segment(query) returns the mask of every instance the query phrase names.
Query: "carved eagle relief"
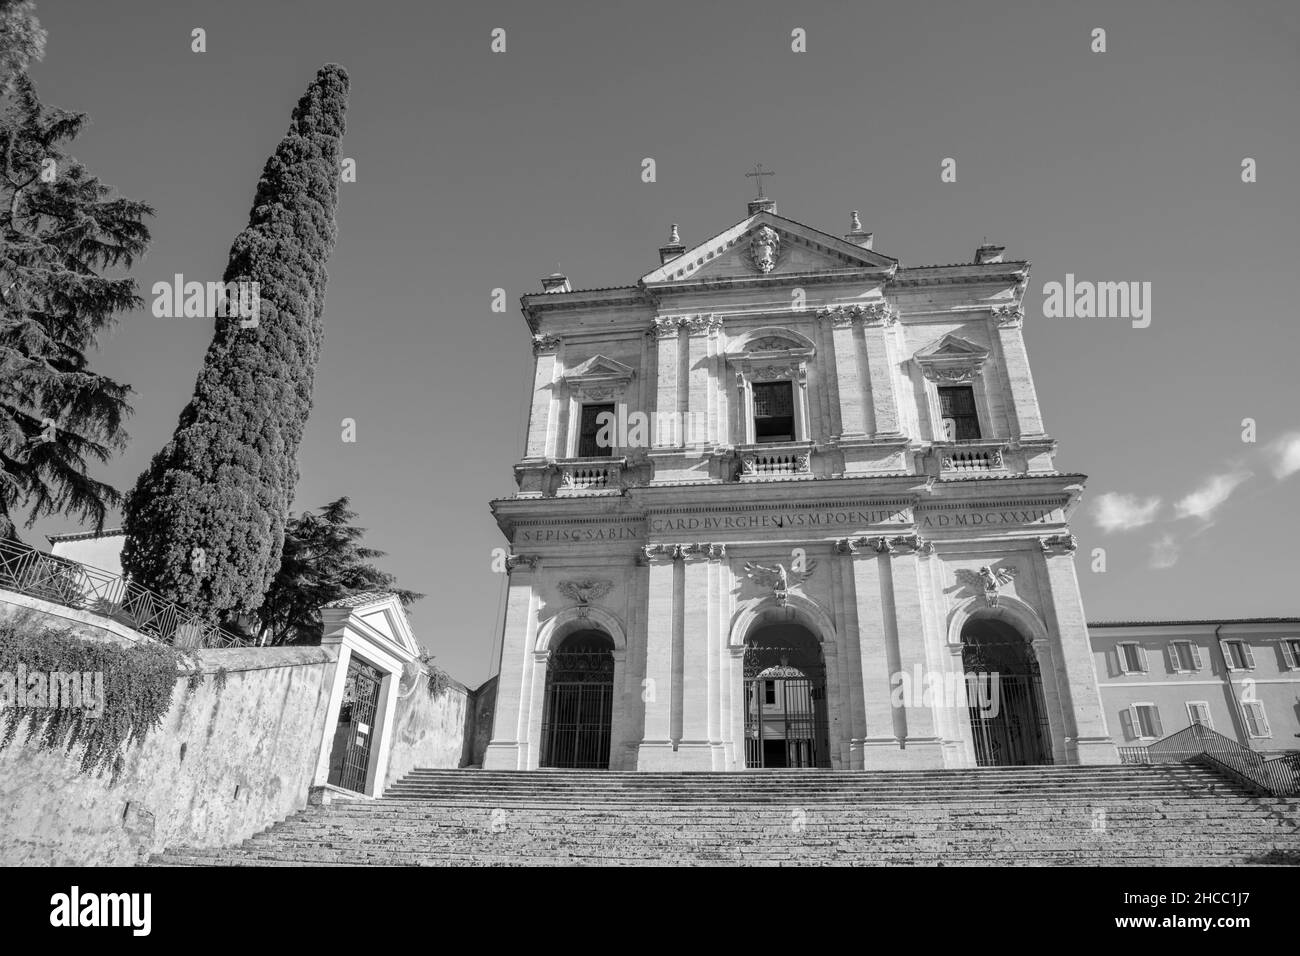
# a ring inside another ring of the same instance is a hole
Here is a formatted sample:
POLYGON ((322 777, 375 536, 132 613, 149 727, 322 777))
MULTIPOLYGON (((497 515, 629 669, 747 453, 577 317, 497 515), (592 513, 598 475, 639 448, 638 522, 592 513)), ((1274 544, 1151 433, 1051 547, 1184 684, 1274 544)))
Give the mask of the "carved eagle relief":
POLYGON ((753 562, 746 562, 745 569, 747 576, 761 587, 771 588, 779 605, 784 605, 789 588, 800 585, 809 578, 815 569, 817 563, 815 559, 804 561, 802 569, 789 568, 779 563, 773 566, 764 565, 753 562))
POLYGON ((589 579, 582 581, 561 581, 557 586, 558 590, 565 596, 578 603, 585 605, 603 598, 613 587, 613 582, 608 580, 593 580, 589 579))
POLYGON ((987 566, 982 566, 976 571, 965 569, 957 569, 954 576, 961 583, 982 594, 990 606, 996 606, 999 589, 1009 583, 1016 576, 1017 570, 1014 566, 1005 566, 995 570, 987 566))

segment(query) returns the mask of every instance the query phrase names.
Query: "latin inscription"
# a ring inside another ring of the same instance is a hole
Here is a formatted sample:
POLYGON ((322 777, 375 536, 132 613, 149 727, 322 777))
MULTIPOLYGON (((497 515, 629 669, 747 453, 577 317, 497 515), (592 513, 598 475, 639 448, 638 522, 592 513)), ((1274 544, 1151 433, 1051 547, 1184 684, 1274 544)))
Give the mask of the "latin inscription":
POLYGON ((898 524, 911 524, 911 515, 908 511, 890 510, 863 511, 854 509, 816 512, 781 512, 758 514, 689 516, 652 518, 648 520, 649 531, 653 534, 678 531, 714 531, 768 529, 803 529, 846 525, 859 526, 891 523, 898 524))
POLYGON ((1021 525, 1037 523, 1049 518, 1055 513, 1053 509, 1015 509, 1007 510, 974 511, 942 513, 922 516, 919 520, 918 527, 925 530, 979 527, 1001 525, 1021 525))
POLYGON ((643 537, 637 528, 623 525, 611 525, 609 526, 584 526, 537 528, 520 528, 515 540, 522 543, 573 542, 583 543, 587 542, 631 540, 643 537))

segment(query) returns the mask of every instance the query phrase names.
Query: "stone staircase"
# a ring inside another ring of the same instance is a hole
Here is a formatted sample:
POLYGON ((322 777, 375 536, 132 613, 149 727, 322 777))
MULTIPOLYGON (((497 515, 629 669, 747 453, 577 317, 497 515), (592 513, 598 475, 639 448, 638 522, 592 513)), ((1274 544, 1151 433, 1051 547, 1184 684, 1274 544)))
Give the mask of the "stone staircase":
POLYGON ((380 800, 343 798, 302 811, 233 848, 171 849, 150 859, 152 865, 545 865, 859 864, 874 865, 1116 865, 1300 863, 1300 800, 1257 797, 1205 768, 1191 765, 1001 768, 892 772, 764 771, 680 774, 567 771, 495 772, 476 770, 418 770, 397 782, 380 800))

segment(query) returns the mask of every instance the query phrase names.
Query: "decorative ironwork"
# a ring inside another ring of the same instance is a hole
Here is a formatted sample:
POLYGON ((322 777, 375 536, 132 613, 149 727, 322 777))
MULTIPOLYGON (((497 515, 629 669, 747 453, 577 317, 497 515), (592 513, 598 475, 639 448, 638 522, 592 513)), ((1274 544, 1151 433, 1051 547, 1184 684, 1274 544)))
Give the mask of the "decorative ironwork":
POLYGON ((830 767, 825 670, 819 647, 810 637, 807 642, 775 643, 763 640, 761 635, 747 644, 742 664, 746 688, 745 707, 746 766, 750 768, 794 767, 830 767))
POLYGON ((969 700, 969 713, 978 766, 997 766, 1051 764, 1050 731, 1043 695, 1040 668, 1032 647, 1017 634, 1010 632, 1005 634, 963 636, 962 660, 965 673, 989 677, 997 686, 997 707, 986 710, 979 699, 969 700))
POLYGON ((115 620, 157 641, 182 647, 226 647, 244 644, 246 640, 210 623, 122 576, 43 552, 11 540, 0 540, 0 587, 75 609, 88 611, 115 620))
POLYGON ((607 769, 609 765, 611 737, 614 663, 611 640, 602 633, 590 632, 571 636, 551 655, 548 664, 540 766, 558 768, 607 769))
POLYGON ((350 657, 340 710, 338 726, 342 739, 336 738, 336 748, 341 742, 343 750, 341 762, 331 769, 330 783, 355 792, 364 794, 370 765, 371 744, 373 740, 379 693, 383 676, 378 669, 355 656, 350 657))
POLYGON ((1120 747, 1121 762, 1148 764, 1191 762, 1199 762, 1253 790, 1279 797, 1300 795, 1300 753, 1292 753, 1269 759, 1200 723, 1193 724, 1145 747, 1120 747))

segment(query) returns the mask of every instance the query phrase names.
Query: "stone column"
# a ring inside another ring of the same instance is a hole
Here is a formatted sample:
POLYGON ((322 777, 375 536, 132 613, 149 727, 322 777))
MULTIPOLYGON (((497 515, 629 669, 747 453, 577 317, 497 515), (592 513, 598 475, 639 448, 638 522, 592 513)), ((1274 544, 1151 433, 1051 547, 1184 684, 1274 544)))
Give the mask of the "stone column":
POLYGON ((1023 310, 1018 306, 1004 306, 993 310, 1002 357, 1002 367, 1009 383, 1016 426, 1016 438, 1044 438, 1043 424, 1023 338, 1023 310))
POLYGON ((831 321, 834 350, 835 372, 838 384, 839 407, 842 438, 866 438, 866 401, 863 371, 860 367, 858 349, 853 326, 858 317, 853 311, 833 310, 822 314, 831 321))
POLYGON ((682 443, 683 437, 679 432, 679 345, 681 321, 679 317, 657 318, 650 332, 657 342, 657 380, 653 443, 655 448, 678 448, 682 443))
POLYGON ((675 761, 675 770, 705 770, 722 769, 721 741, 716 731, 718 695, 711 686, 711 668, 717 678, 713 654, 713 617, 709 612, 713 597, 709 586, 713 562, 709 560, 710 546, 703 544, 684 544, 676 547, 683 563, 683 600, 684 610, 682 650, 683 654, 682 681, 682 730, 675 761))
POLYGON ((711 315, 699 315, 689 319, 686 324, 688 335, 687 346, 686 431, 680 438, 680 444, 696 446, 706 443, 709 439, 707 425, 710 419, 710 393, 712 386, 710 379, 709 342, 715 330, 721 326, 721 320, 711 315))
POLYGON ((892 609, 887 609, 881 571, 885 559, 868 544, 873 539, 857 538, 849 542, 855 599, 865 727, 861 743, 863 769, 882 769, 907 767, 906 756, 900 748, 902 734, 901 717, 891 705, 891 676, 898 668, 896 657, 891 659, 892 654, 888 628, 892 626, 892 609), (887 624, 887 610, 891 623, 887 624))
POLYGON ((1107 730, 1073 557, 1077 543, 1072 535, 1056 535, 1041 539, 1050 598, 1049 632, 1060 648, 1057 669, 1062 678, 1061 703, 1066 725, 1066 753, 1068 761, 1084 764, 1113 764, 1119 762, 1118 750, 1107 730))
POLYGON ((673 750, 671 737, 673 660, 675 564, 670 546, 649 545, 642 550, 649 567, 646 606, 646 676, 641 695, 644 701, 645 715, 642 740, 638 749, 637 770, 672 769, 673 750))
POLYGON ((942 747, 937 725, 935 704, 925 704, 924 690, 931 668, 927 652, 923 602, 926 596, 921 581, 921 569, 915 536, 901 536, 887 541, 892 587, 893 619, 892 638, 896 641, 899 669, 910 683, 913 691, 911 704, 904 709, 906 747, 910 757, 909 767, 942 766, 942 747))
POLYGON ((534 339, 534 349, 536 356, 533 394, 529 418, 528 434, 525 459, 557 457, 559 395, 558 388, 560 367, 557 354, 559 339, 539 336, 534 339))
POLYGON ((541 558, 511 554, 506 563, 509 581, 492 737, 484 756, 484 769, 512 770, 525 769, 528 746, 528 704, 531 692, 532 654, 537 629, 534 585, 541 558))
POLYGON ((855 557, 861 551, 852 538, 836 540, 835 549, 840 558, 837 562, 837 585, 833 598, 836 628, 844 648, 842 665, 839 669, 845 722, 841 736, 841 750, 844 769, 859 770, 863 767, 863 741, 867 733, 864 703, 862 649, 854 571, 855 557))
MULTIPOLYGON (((969 712, 969 698, 965 699, 965 706, 959 697, 958 705, 952 709, 952 735, 959 758, 952 766, 961 767, 976 767, 977 763, 974 744, 974 735, 969 712)), ((965 667, 963 657, 964 644, 960 641, 946 644, 948 655, 948 673, 954 675, 953 680, 959 680, 965 690, 965 667)))
POLYGON ((892 328, 897 322, 896 314, 886 305, 868 308, 863 324, 863 334, 869 370, 869 383, 874 414, 873 436, 878 438, 901 437, 902 433, 899 418, 892 328))
POLYGON ((541 734, 544 721, 545 691, 549 659, 551 652, 548 648, 543 650, 534 650, 531 656, 532 665, 526 690, 526 704, 527 726, 526 735, 527 747, 521 752, 522 769, 534 770, 539 768, 542 752, 541 734))

